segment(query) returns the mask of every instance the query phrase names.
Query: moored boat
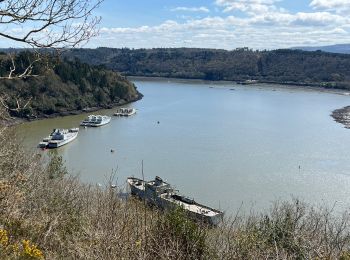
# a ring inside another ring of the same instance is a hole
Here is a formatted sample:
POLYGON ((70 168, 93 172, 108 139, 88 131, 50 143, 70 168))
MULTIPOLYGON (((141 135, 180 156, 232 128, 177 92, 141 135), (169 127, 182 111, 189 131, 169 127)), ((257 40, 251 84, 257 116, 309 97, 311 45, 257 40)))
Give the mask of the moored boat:
POLYGON ((94 120, 95 120, 95 116, 93 115, 89 115, 88 117, 83 120, 80 124, 82 126, 90 126, 90 125, 93 119, 94 120))
POLYGON ((116 112, 115 111, 114 116, 130 116, 136 113, 136 109, 134 108, 118 108, 116 112))
POLYGON ((130 188, 131 194, 145 200, 149 203, 157 206, 164 209, 170 209, 176 207, 180 207, 184 209, 188 214, 191 218, 208 223, 212 225, 218 225, 221 221, 223 217, 223 212, 198 203, 193 199, 187 197, 180 194, 174 189, 172 188, 170 184, 164 181, 160 177, 156 176, 155 180, 149 181, 144 181, 140 179, 133 177, 129 177, 127 180, 130 188))
POLYGON ((109 123, 110 123, 111 119, 112 118, 108 116, 96 115, 90 115, 79 124, 82 126, 97 127, 105 125, 109 123))
POLYGON ((38 145, 39 148, 45 148, 47 147, 49 142, 52 138, 52 136, 60 129, 53 129, 53 130, 50 134, 50 135, 44 138, 43 139, 38 145))
POLYGON ((45 142, 44 143, 45 138, 39 145, 39 147, 44 148, 57 148, 69 143, 77 138, 79 130, 78 128, 73 128, 69 129, 56 129, 50 134, 50 138, 51 139, 47 140, 47 144, 48 145, 44 146, 45 142))

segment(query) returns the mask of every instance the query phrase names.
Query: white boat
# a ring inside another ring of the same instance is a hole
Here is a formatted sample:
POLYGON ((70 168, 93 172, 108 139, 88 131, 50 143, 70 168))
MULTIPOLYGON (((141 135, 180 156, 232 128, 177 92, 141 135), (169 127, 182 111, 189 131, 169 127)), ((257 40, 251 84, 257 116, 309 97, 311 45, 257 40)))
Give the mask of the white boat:
POLYGON ((192 199, 182 195, 172 188, 169 183, 165 182, 158 176, 154 180, 146 182, 140 179, 134 177, 130 177, 127 179, 131 192, 131 194, 145 200, 149 203, 157 206, 164 209, 169 209, 176 207, 180 207, 184 209, 188 214, 192 218, 196 220, 202 221, 212 225, 218 225, 222 220, 223 216, 223 212, 198 203, 192 199))
POLYGON ((87 118, 82 121, 80 125, 83 126, 97 127, 102 126, 107 124, 111 121, 111 117, 107 116, 97 115, 89 115, 87 118))
POLYGON ((112 118, 108 116, 104 116, 98 115, 96 116, 96 120, 91 123, 93 124, 90 124, 90 126, 95 127, 97 127, 105 125, 109 123, 110 123, 111 119, 112 118))
POLYGON ((53 129, 53 130, 50 134, 50 135, 44 138, 43 139, 38 145, 39 148, 45 148, 47 147, 49 142, 52 138, 52 136, 60 129, 53 129))
POLYGON ((69 129, 55 129, 55 131, 50 135, 52 139, 48 140, 48 143, 46 147, 51 148, 57 148, 62 146, 76 139, 78 135, 79 129, 80 128, 73 128, 69 129))
POLYGON ((90 115, 79 124, 82 126, 90 126, 90 125, 93 119, 94 120, 95 120, 95 116, 94 115, 90 115))
POLYGON ((115 111, 114 116, 130 116, 135 114, 136 113, 136 109, 134 108, 118 108, 116 112, 115 111))

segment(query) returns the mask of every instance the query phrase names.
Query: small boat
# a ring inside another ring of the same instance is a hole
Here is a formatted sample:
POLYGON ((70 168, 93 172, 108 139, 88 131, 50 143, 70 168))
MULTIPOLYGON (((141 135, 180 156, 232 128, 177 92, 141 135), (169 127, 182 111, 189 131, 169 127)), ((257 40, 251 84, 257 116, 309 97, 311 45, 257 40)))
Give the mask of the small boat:
POLYGON ((53 131, 48 137, 44 138, 42 142, 40 142, 38 146, 41 148, 57 148, 62 146, 74 140, 78 136, 79 128, 73 128, 69 129, 54 129, 53 131))
POLYGON ((114 112, 114 116, 130 116, 136 113, 136 109, 134 108, 120 108, 118 109, 117 110, 115 114, 114 112))
POLYGON ((180 194, 168 183, 164 181, 158 176, 154 180, 150 181, 144 181, 140 179, 133 177, 129 177, 127 180, 130 188, 131 194, 141 199, 145 199, 148 203, 154 205, 163 209, 170 209, 176 207, 180 207, 184 209, 188 214, 191 218, 213 225, 218 225, 222 220, 223 216, 223 212, 198 203, 193 199, 187 197, 180 194))
POLYGON ((111 119, 112 118, 108 116, 96 115, 90 115, 80 123, 81 126, 85 126, 96 127, 102 126, 107 124, 110 123, 111 119))
POLYGON ((258 80, 247 79, 249 80, 242 81, 238 81, 237 84, 245 85, 249 85, 258 83, 258 80))

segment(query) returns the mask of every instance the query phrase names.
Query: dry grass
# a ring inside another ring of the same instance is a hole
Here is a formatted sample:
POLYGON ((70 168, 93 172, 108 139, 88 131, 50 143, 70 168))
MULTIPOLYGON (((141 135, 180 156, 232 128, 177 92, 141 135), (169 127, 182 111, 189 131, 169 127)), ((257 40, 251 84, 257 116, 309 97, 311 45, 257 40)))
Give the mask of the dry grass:
POLYGON ((45 259, 350 259, 350 249, 349 216, 346 212, 342 217, 333 217, 329 209, 315 209, 296 200, 288 203, 277 203, 268 214, 252 214, 248 216, 236 216, 225 221, 220 227, 212 228, 196 224, 186 218, 181 210, 165 213, 146 207, 142 201, 132 199, 124 200, 116 196, 117 191, 108 185, 104 188, 83 184, 76 178, 68 175, 60 158, 53 154, 50 159, 45 161, 37 155, 31 155, 22 150, 9 129, 0 129, 0 259, 40 259, 40 254, 34 255, 35 248, 41 251, 45 259), (26 255, 23 240, 29 240, 26 255))
POLYGON ((349 214, 345 213, 341 216, 333 217, 332 210, 320 208, 314 208, 297 200, 290 202, 279 202, 274 204, 269 214, 252 215, 244 217, 236 217, 226 222, 219 230, 215 230, 211 240, 208 242, 223 259, 350 259, 350 239, 349 226, 350 228, 349 214))

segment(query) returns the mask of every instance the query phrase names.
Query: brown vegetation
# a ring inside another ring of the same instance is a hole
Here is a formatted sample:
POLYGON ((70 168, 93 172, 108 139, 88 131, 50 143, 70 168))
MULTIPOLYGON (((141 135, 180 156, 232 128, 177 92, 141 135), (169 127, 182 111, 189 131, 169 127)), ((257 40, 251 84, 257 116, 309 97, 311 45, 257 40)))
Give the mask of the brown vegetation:
POLYGON ((350 248, 349 217, 347 213, 336 219, 328 209, 314 209, 296 200, 289 203, 277 203, 268 214, 252 214, 248 216, 238 216, 227 220, 219 227, 215 228, 203 226, 188 220, 181 209, 165 213, 146 207, 142 201, 130 199, 126 200, 117 196, 117 191, 107 184, 105 188, 80 183, 79 179, 68 174, 61 157, 53 152, 48 158, 35 154, 30 154, 22 149, 9 129, 0 129, 0 259, 181 259, 350 259, 350 248))

